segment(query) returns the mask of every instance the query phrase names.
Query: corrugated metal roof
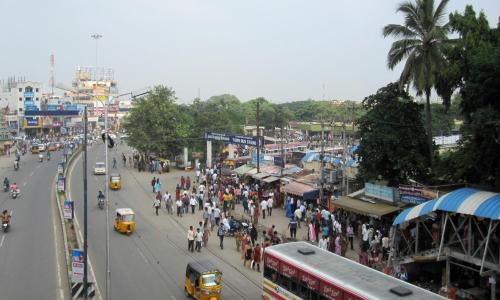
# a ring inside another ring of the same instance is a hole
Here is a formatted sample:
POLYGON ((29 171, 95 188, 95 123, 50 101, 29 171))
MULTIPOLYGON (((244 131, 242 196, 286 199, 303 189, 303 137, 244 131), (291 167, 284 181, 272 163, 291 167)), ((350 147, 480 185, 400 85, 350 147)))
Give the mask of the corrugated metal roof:
POLYGON ((392 225, 397 225, 411 220, 427 214, 433 211, 442 211, 476 216, 494 220, 500 220, 500 194, 469 188, 462 188, 442 196, 438 199, 434 199, 405 210, 398 215, 392 225))

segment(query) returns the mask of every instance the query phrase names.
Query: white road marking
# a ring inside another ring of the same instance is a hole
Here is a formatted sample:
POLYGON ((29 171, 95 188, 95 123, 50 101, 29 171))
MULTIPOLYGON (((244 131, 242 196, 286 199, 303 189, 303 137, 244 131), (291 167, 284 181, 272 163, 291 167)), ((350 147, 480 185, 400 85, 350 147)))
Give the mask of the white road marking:
MULTIPOLYGON (((54 235, 55 251, 56 255, 57 275, 58 289, 57 287, 59 299, 61 300, 65 299, 64 291, 63 288, 63 284, 61 274, 61 270, 60 255, 57 255, 57 254, 59 247, 58 239, 56 235, 57 233, 56 217, 54 216, 53 215, 52 222, 54 235)), ((51 197, 55 196, 52 192, 51 197)), ((52 205, 54 205, 53 202, 52 200, 52 205)), ((59 203, 56 204, 59 205, 59 203)))
POLYGON ((2 237, 1 241, 0 242, 0 249, 2 247, 5 239, 6 234, 5 236, 5 233, 2 237))
POLYGON ((141 250, 137 248, 137 249, 139 253, 142 257, 146 263, 149 263, 145 256, 141 250))

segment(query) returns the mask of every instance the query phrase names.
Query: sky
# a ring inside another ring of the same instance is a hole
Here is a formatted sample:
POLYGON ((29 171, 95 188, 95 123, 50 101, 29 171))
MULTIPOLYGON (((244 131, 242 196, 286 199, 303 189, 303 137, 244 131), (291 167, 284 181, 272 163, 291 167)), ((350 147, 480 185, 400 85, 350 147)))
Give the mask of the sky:
MULTIPOLYGON (((160 84, 173 88, 180 103, 189 103, 200 94, 202 100, 225 93, 233 94, 243 101, 263 97, 275 103, 312 99, 328 99, 361 100, 387 84, 398 79, 402 66, 389 70, 386 63, 387 53, 393 40, 382 37, 382 28, 389 23, 403 24, 403 16, 395 13, 399 0, 255 0, 249 1, 222 0, 0 0, 0 20, 2 36, 0 42, 0 80, 12 76, 24 76, 27 80, 41 82, 47 87, 49 80, 49 56, 55 54, 55 82, 70 86, 78 66, 94 66, 96 62, 96 43, 90 36, 95 33, 103 35, 97 46, 98 67, 114 68, 120 94, 160 84)), ((476 12, 483 10, 487 16, 491 26, 496 26, 500 12, 500 2, 496 0, 450 0, 447 11, 463 11, 466 4, 472 4, 476 12)))

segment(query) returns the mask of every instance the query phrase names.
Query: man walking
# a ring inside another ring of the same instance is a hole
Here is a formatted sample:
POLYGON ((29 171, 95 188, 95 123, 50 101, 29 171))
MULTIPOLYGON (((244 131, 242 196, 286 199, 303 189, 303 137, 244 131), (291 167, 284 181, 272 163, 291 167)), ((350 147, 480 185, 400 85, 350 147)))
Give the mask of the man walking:
POLYGON ((223 249, 223 244, 224 236, 226 231, 225 227, 223 223, 220 223, 217 234, 219 236, 220 242, 220 248, 223 249))
POLYGON ((160 203, 161 195, 158 191, 158 193, 153 202, 153 206, 155 209, 156 216, 158 216, 158 211, 160 207, 160 203), (160 195, 159 197, 157 196, 160 195), (160 196, 160 200, 159 198, 160 196))
POLYGON ((188 251, 194 252, 194 246, 195 234, 193 230, 193 226, 190 226, 188 232, 187 231, 188 247, 188 251))
POLYGON ((196 236, 195 237, 196 241, 196 245, 195 247, 196 251, 201 252, 201 247, 203 239, 203 234, 200 229, 201 228, 197 228, 196 236))

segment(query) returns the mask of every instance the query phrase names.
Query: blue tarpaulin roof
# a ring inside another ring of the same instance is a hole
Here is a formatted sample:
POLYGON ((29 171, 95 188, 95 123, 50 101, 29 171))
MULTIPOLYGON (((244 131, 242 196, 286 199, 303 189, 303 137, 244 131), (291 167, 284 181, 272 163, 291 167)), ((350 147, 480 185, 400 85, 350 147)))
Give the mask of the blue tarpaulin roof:
POLYGON ((411 208, 406 209, 399 214, 394 221, 392 225, 398 225, 427 214, 433 211, 442 211, 476 216, 494 220, 500 220, 500 194, 491 192, 482 191, 471 188, 462 188, 441 196, 439 199, 434 199, 411 208))

